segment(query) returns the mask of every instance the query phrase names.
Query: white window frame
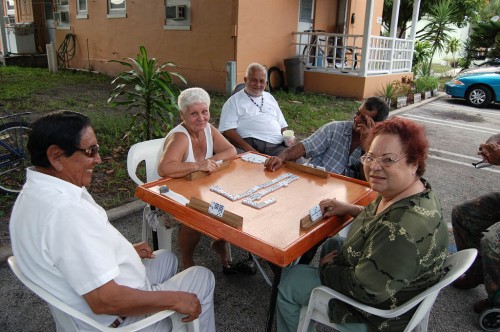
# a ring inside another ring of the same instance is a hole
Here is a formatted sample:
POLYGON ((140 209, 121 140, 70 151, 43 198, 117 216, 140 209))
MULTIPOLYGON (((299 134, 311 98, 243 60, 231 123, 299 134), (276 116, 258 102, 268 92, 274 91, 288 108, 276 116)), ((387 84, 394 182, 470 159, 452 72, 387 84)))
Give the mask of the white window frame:
POLYGON ((107 18, 126 18, 126 0, 123 0, 123 8, 112 8, 113 2, 117 1, 121 1, 119 0, 107 0, 108 6, 108 11, 107 18))
MULTIPOLYGON (((71 26, 70 21, 70 11, 69 0, 57 0, 57 12, 67 12, 68 14, 68 21, 56 20, 57 15, 53 15, 56 22, 57 29, 66 30, 70 29, 71 26)), ((59 13, 59 17, 61 18, 61 16, 59 13)))
POLYGON ((7 8, 6 16, 15 16, 15 1, 13 0, 6 0, 6 10, 7 8))
POLYGON ((191 30, 191 0, 164 0, 165 16, 165 21, 164 30, 191 30), (174 6, 185 6, 185 19, 179 19, 167 18, 167 7, 171 7, 174 6))
POLYGON ((77 6, 77 13, 76 18, 79 19, 88 19, 88 0, 76 0, 77 6), (81 8, 81 2, 83 2, 85 4, 85 8, 81 8))

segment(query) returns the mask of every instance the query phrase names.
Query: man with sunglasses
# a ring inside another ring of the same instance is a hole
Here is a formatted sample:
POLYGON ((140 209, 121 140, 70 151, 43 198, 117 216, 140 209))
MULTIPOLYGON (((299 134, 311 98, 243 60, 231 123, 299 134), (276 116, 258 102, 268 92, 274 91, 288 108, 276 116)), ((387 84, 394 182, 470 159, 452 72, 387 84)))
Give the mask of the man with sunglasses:
POLYGON ((362 178, 362 173, 359 159, 363 153, 362 141, 366 137, 374 123, 382 121, 387 118, 389 111, 387 104, 381 99, 377 97, 370 97, 360 106, 357 113, 352 121, 333 121, 324 125, 309 137, 288 148, 275 157, 270 157, 265 164, 267 170, 274 171, 278 169, 287 161, 294 161, 301 157, 310 158, 309 164, 326 169, 326 171, 355 178, 362 178))
MULTIPOLYGON (((178 266, 176 256, 164 250, 153 252, 147 243, 131 244, 109 222, 105 211, 93 199, 87 191, 95 166, 101 162, 98 143, 89 119, 80 113, 60 110, 46 115, 33 122, 27 146, 34 166, 27 169, 27 180, 13 207, 10 225, 13 252, 23 273, 31 280, 75 309, 103 324, 112 327, 131 324, 144 318, 149 314, 168 309, 184 314, 183 321, 190 321, 199 317, 202 331, 215 331, 213 299, 214 276, 207 268, 196 266, 175 275, 178 266)), ((171 320, 165 319, 142 331, 171 330, 171 320)), ((80 330, 92 330, 84 322, 74 320, 80 330)))

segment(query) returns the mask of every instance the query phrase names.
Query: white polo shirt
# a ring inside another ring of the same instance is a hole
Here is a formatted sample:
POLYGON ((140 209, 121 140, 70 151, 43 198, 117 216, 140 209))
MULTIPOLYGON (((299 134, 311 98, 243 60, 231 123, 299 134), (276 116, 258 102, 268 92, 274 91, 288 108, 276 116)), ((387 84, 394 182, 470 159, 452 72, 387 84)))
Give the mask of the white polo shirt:
POLYGON ((283 138, 281 133, 281 129, 288 126, 281 111, 277 102, 273 96, 267 92, 262 93, 263 98, 262 111, 259 107, 261 104, 261 97, 249 97, 243 89, 229 98, 223 106, 221 113, 218 131, 223 132, 230 129, 235 129, 239 136, 243 138, 252 137, 269 143, 278 144, 283 143, 283 138))
MULTIPOLYGON (((145 268, 131 243, 109 223, 106 213, 93 199, 85 188, 81 188, 63 180, 36 171, 31 167, 27 172, 27 180, 15 203, 10 222, 10 232, 13 252, 21 270, 35 283, 71 306, 107 326, 115 320, 116 316, 94 314, 82 296, 112 280, 119 284, 137 289, 147 289, 151 287, 146 280, 145 268)), ((78 321, 77 325, 84 324, 78 321)))

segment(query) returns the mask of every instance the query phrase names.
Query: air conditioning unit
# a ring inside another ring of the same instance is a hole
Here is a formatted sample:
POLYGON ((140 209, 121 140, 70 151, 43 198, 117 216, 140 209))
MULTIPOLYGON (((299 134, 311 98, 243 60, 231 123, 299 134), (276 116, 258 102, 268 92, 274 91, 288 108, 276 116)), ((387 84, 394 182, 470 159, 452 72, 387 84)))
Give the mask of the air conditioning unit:
POLYGON ((166 9, 166 19, 170 19, 179 21, 186 20, 187 18, 187 10, 188 10, 186 5, 175 5, 173 6, 167 6, 166 9))
POLYGON ((4 21, 4 25, 5 25, 9 26, 7 25, 15 24, 15 17, 13 16, 8 15, 3 17, 4 21))
POLYGON ((70 21, 69 16, 69 12, 67 11, 57 11, 59 12, 54 12, 54 20, 59 23, 69 23, 70 21))

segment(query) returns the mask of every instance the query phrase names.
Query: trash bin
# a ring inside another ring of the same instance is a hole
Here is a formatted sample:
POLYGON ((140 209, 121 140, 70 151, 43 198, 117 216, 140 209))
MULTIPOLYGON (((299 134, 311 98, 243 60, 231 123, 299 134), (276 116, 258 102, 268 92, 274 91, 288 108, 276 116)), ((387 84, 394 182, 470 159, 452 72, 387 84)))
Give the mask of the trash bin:
POLYGON ((287 84, 287 88, 292 91, 299 92, 304 91, 304 65, 301 56, 295 56, 288 58, 284 59, 284 63, 286 71, 287 84))

